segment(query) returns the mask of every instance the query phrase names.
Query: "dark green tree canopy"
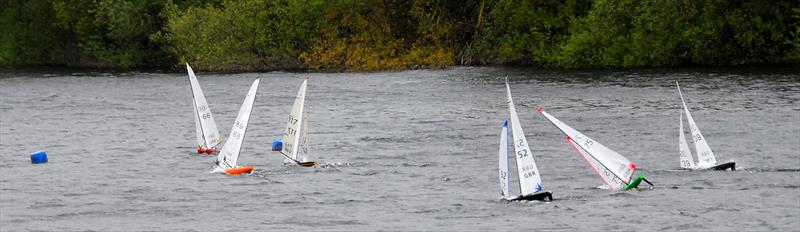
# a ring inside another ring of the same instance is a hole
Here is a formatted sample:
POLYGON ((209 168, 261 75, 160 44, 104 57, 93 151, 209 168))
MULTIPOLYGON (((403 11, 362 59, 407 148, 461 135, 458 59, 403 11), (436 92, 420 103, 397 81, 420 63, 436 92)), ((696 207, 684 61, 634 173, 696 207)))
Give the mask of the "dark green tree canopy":
POLYGON ((288 69, 349 70, 372 70, 446 67, 452 65, 530 65, 571 68, 664 67, 690 65, 719 66, 800 62, 800 3, 796 0, 752 0, 736 1, 714 0, 691 1, 687 0, 420 0, 403 1, 398 0, 139 0, 4 0, 0 5, 0 65, 54 65, 121 68, 169 68, 188 61, 199 70, 237 71, 288 69))

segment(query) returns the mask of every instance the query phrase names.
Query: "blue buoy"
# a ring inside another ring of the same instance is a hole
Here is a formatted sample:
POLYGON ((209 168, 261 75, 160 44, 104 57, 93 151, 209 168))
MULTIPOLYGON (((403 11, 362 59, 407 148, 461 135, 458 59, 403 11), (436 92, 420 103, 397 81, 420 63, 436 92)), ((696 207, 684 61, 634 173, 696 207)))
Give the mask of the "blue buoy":
POLYGON ((277 138, 273 140, 272 147, 272 151, 278 151, 282 150, 282 148, 283 142, 281 138, 277 138))
POLYGON ((31 158, 31 162, 34 164, 43 163, 47 163, 48 161, 47 155, 45 151, 39 151, 34 153, 33 152, 30 156, 31 158))

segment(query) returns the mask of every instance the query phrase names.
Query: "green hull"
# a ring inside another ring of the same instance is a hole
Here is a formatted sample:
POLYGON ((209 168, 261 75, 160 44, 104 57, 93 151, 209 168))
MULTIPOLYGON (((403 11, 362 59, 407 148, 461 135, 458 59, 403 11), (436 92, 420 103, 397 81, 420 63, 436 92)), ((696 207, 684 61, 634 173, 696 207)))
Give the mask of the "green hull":
POLYGON ((625 190, 629 190, 635 188, 637 188, 645 178, 645 174, 644 173, 640 173, 640 175, 635 179, 628 184, 624 189, 625 190))

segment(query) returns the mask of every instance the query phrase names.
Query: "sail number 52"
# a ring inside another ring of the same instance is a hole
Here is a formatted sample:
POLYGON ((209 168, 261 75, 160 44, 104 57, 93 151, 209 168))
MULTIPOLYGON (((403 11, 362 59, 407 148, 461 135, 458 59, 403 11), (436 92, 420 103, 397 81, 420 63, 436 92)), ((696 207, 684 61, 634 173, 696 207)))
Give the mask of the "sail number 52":
POLYGON ((524 140, 520 139, 520 141, 519 139, 516 146, 517 148, 517 154, 518 158, 520 158, 527 157, 528 155, 528 151, 529 150, 525 149, 526 145, 524 140))

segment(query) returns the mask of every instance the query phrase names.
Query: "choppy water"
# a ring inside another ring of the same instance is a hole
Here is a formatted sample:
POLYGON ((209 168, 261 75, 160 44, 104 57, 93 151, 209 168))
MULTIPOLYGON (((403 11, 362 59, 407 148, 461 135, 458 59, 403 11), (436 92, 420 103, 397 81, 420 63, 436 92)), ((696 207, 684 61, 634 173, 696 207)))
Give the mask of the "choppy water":
POLYGON ((328 165, 315 169, 281 166, 281 156, 268 150, 272 139, 280 137, 291 102, 305 73, 197 74, 225 139, 251 81, 260 76, 262 81, 239 163, 257 167, 253 175, 231 176, 210 173, 213 157, 194 154, 194 122, 186 74, 21 72, 5 70, 0 84, 0 231, 55 230, 137 231, 142 230, 212 231, 265 230, 672 230, 800 231, 800 80, 797 70, 661 70, 610 72, 580 71, 571 72, 496 68, 458 68, 447 70, 368 73, 311 74, 307 97, 313 155, 328 165), (497 151, 499 129, 508 113, 502 77, 508 76, 520 118, 543 177, 544 188, 554 192, 554 202, 507 203, 498 200, 497 151), (621 192, 597 189, 601 182, 552 125, 534 110, 539 105, 566 123, 631 159, 657 186, 654 190, 621 192), (736 160, 739 172, 678 171, 678 125, 680 101, 673 81, 679 80, 694 118, 720 161, 736 160), (42 149, 49 153, 49 164, 31 165, 29 153, 42 149))

